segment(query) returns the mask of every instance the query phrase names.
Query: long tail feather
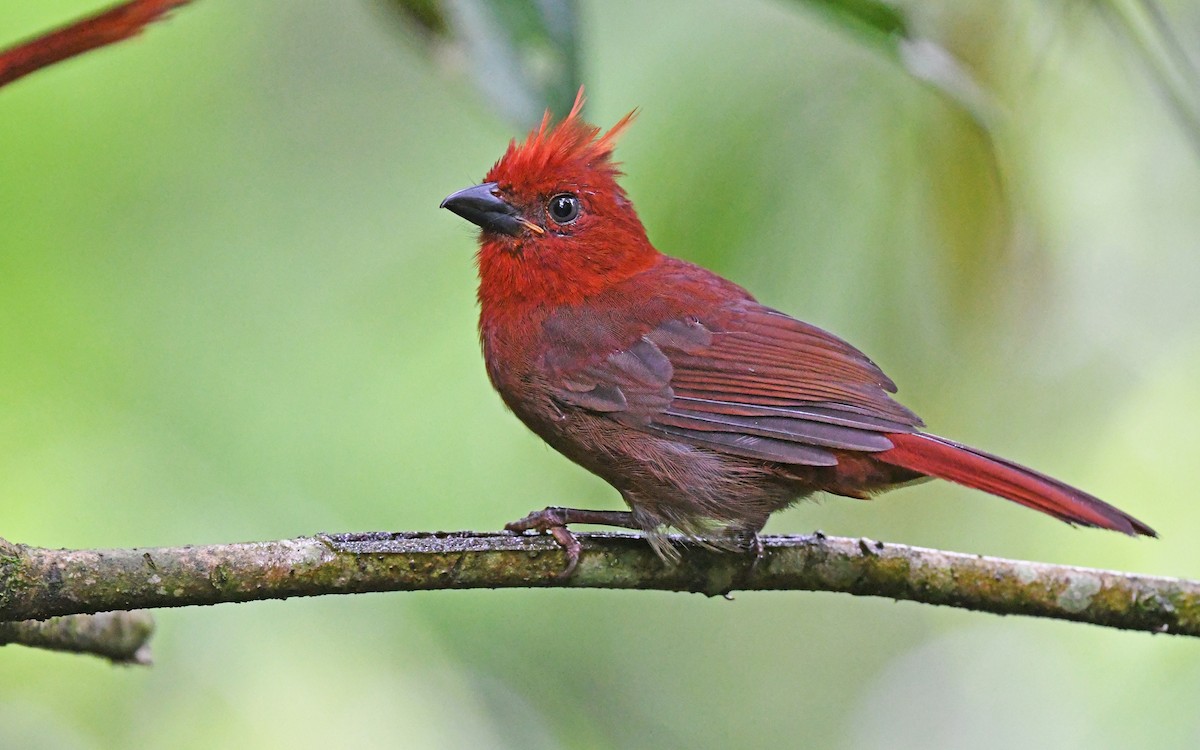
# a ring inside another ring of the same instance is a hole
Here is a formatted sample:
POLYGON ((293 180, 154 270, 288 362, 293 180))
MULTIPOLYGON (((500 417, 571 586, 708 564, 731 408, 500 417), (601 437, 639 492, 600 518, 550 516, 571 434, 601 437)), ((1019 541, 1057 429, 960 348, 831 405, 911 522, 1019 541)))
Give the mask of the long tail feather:
POLYGON ((873 455, 883 462, 987 492, 1042 512, 1069 523, 1115 530, 1131 535, 1157 536, 1156 532, 1144 523, 1091 495, 1052 478, 1006 460, 936 436, 920 433, 888 434, 894 448, 873 455))

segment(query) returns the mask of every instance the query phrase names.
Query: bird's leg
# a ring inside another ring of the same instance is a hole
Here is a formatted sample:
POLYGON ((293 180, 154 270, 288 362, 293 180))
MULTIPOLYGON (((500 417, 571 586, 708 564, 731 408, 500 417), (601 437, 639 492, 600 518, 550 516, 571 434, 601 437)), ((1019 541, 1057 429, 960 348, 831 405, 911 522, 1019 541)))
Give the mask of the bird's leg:
POLYGON ((566 579, 573 573, 577 565, 581 551, 581 545, 575 535, 567 528, 567 524, 584 523, 611 526, 641 530, 641 526, 635 521, 632 513, 627 511, 604 511, 577 509, 560 507, 548 507, 542 510, 533 512, 521 519, 504 525, 506 530, 519 533, 531 530, 539 532, 549 532, 566 553, 568 564, 559 574, 559 579, 566 579))
POLYGON ((740 548, 750 553, 752 557, 751 562, 750 573, 755 572, 759 563, 765 556, 765 549, 760 535, 761 525, 757 527, 744 527, 736 529, 733 534, 734 539, 740 548))

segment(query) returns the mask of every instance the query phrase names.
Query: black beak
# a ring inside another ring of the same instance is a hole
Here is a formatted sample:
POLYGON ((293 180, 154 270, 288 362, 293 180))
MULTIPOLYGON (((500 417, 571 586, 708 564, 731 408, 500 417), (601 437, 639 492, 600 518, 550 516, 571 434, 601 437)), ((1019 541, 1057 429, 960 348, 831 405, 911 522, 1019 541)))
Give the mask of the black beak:
POLYGON ((523 228, 527 228, 530 224, 523 219, 517 209, 494 194, 497 183, 485 183, 455 192, 443 200, 440 206, 477 225, 485 231, 517 236, 523 228))

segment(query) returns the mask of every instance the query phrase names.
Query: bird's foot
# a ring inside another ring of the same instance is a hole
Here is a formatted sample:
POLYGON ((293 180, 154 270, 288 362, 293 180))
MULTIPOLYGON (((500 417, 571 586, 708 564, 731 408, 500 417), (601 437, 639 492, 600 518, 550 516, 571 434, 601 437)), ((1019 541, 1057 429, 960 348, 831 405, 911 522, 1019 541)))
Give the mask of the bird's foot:
POLYGON ((751 555, 750 572, 752 575, 756 571, 759 564, 765 557, 765 548, 760 535, 757 530, 751 529, 741 529, 734 535, 738 546, 747 552, 751 555))
POLYGON ((504 528, 509 531, 519 533, 530 531, 550 534, 564 551, 568 563, 558 575, 558 579, 568 579, 576 569, 582 548, 578 538, 567 528, 565 508, 549 507, 540 511, 536 511, 519 520, 505 524, 504 528))
POLYGON ((577 537, 566 527, 570 523, 587 523, 638 529, 631 513, 624 511, 597 511, 576 509, 561 507, 548 507, 542 510, 533 512, 521 519, 506 524, 504 528, 508 531, 519 533, 530 531, 550 534, 564 551, 568 563, 558 575, 558 579, 568 579, 577 567, 582 550, 582 546, 577 537))

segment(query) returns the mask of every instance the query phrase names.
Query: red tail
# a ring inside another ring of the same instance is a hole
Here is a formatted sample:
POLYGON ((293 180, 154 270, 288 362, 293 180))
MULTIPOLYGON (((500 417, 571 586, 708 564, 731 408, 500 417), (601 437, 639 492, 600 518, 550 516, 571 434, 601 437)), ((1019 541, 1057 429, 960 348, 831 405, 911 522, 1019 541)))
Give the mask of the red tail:
POLYGON ((873 455, 886 463, 988 492, 1042 512, 1069 523, 1115 530, 1131 535, 1157 536, 1155 531, 1143 523, 1097 498, 1054 479, 1006 460, 936 436, 918 433, 888 434, 894 448, 873 455))

